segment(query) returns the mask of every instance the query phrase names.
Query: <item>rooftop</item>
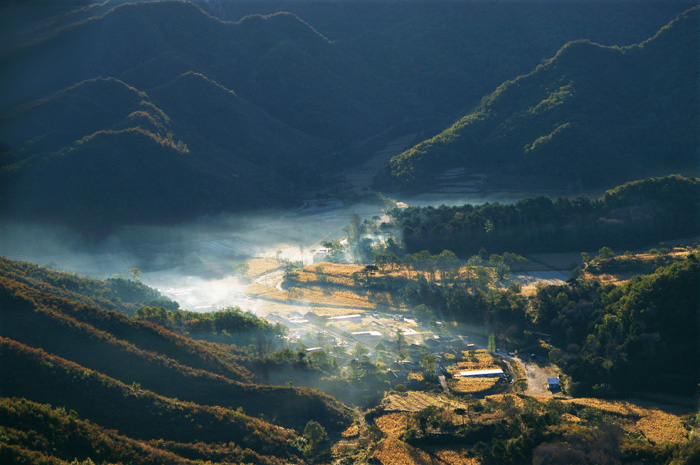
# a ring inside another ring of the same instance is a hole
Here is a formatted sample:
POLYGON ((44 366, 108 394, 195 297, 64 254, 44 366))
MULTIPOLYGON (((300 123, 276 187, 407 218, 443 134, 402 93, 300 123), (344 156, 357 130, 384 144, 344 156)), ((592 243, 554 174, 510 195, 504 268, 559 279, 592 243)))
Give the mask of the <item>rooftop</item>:
POLYGON ((502 369, 491 369, 487 370, 482 370, 462 371, 454 376, 461 377, 477 377, 500 376, 504 376, 504 373, 502 369))

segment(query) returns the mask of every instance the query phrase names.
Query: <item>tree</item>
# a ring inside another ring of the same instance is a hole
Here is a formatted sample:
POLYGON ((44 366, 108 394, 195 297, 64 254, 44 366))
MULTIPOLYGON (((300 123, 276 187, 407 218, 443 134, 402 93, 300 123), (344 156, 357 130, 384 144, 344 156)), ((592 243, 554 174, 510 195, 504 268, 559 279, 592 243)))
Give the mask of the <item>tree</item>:
POLYGON ((455 414, 460 416, 462 419, 462 426, 464 423, 464 417, 467 413, 467 410, 463 408, 455 408, 454 411, 455 414))
POLYGON ((304 429, 303 436, 307 442, 306 446, 304 448, 304 456, 312 460, 318 458, 324 447, 327 438, 327 434, 324 428, 319 423, 314 420, 310 420, 306 425, 304 429))
POLYGON ((609 247, 606 246, 599 249, 598 254, 596 258, 602 259, 611 258, 615 256, 615 252, 609 247))
POLYGON ((494 334, 490 334, 488 338, 488 341, 487 348, 489 352, 494 353, 496 350, 496 345, 495 336, 494 334))
POLYGON ((401 353, 402 349, 404 345, 405 347, 406 339, 401 329, 397 329, 396 335, 396 339, 395 339, 397 347, 397 353, 401 353))
POLYGON ((441 418, 440 413, 440 409, 436 405, 431 405, 419 411, 414 414, 414 418, 418 421, 420 431, 424 434, 427 432, 428 426, 436 427, 440 425, 441 418))
POLYGON ((437 359, 435 355, 431 354, 426 354, 422 359, 420 363, 421 363, 421 365, 427 373, 432 373, 435 369, 437 363, 437 359))
POLYGON ((134 281, 139 282, 140 280, 141 272, 138 268, 134 267, 128 270, 129 273, 132 277, 134 281))
POLYGON ((365 346, 360 343, 357 343, 355 347, 353 353, 354 357, 360 358, 365 355, 369 355, 369 350, 365 346))

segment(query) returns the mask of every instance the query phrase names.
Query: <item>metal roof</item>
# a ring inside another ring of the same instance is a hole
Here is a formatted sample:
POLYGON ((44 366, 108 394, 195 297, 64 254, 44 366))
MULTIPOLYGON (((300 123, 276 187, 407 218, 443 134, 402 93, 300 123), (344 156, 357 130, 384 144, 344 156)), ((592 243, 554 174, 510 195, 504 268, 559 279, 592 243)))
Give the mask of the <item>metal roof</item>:
POLYGON ((503 369, 491 369, 489 370, 482 370, 464 371, 458 372, 460 373, 454 376, 464 377, 468 377, 493 376, 495 375, 500 376, 504 375, 503 369))

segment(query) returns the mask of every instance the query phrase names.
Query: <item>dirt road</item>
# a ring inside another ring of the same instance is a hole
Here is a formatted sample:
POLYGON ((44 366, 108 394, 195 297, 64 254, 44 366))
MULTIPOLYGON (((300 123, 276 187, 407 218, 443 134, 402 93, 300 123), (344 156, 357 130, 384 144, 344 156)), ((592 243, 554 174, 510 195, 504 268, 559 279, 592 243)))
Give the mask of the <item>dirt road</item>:
POLYGON ((547 389, 547 377, 557 377, 558 375, 553 367, 545 363, 532 361, 514 357, 513 359, 520 363, 524 368, 527 381, 527 389, 524 394, 535 396, 553 396, 552 392, 547 389))

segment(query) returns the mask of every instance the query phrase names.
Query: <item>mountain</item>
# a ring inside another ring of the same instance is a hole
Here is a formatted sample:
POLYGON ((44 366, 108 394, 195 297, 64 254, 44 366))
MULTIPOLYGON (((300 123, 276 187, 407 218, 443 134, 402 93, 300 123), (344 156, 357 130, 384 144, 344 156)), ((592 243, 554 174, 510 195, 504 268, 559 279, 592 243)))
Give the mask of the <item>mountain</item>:
POLYGON ((373 81, 364 69, 295 15, 249 16, 236 23, 223 23, 187 2, 144 2, 117 6, 105 13, 53 31, 51 35, 12 50, 2 58, 0 77, 3 87, 0 106, 6 110, 0 118, 0 202, 6 215, 31 221, 38 219, 101 235, 125 224, 180 221, 213 212, 292 205, 304 191, 321 186, 320 161, 335 144, 363 136, 392 120, 380 108, 382 101, 364 91, 373 81), (317 92, 311 103, 307 95, 317 92))
POLYGON ((552 58, 529 74, 503 84, 471 112, 444 131, 392 159, 389 178, 398 188, 421 191, 430 188, 436 175, 448 169, 465 168, 467 173, 507 174, 494 181, 500 187, 516 185, 534 188, 569 188, 574 185, 596 188, 657 173, 697 170, 698 154, 699 99, 697 77, 700 73, 697 45, 699 8, 695 7, 683 14, 663 28, 653 37, 638 45, 626 47, 605 47, 586 41, 568 43, 552 58))
POLYGON ((146 90, 165 84, 184 72, 193 71, 203 74, 245 97, 273 116, 294 127, 316 134, 323 129, 323 136, 341 140, 367 134, 388 115, 376 103, 380 103, 361 86, 372 86, 373 80, 363 67, 307 24, 292 14, 280 13, 267 16, 250 15, 235 23, 226 23, 208 15, 189 2, 137 2, 118 6, 101 15, 59 29, 47 37, 14 49, 4 57, 0 81, 5 87, 0 107, 7 109, 23 101, 30 101, 87 79, 110 76, 124 81, 135 88, 146 90), (311 103, 306 97, 311 89, 318 94, 311 103))
MULTIPOLYGON (((313 417, 330 429, 336 429, 347 421, 347 411, 331 397, 300 388, 253 385, 253 377, 245 366, 247 357, 236 348, 187 339, 148 322, 133 320, 120 313, 104 310, 93 304, 89 294, 78 302, 71 294, 83 294, 91 288, 91 283, 81 283, 82 290, 70 285, 71 281, 80 283, 82 279, 60 280, 62 273, 46 271, 38 267, 3 259, 0 277, 1 336, 63 358, 127 384, 138 383, 145 388, 162 395, 209 405, 233 409, 242 408, 251 415, 263 415, 289 427, 301 428, 313 417), (73 287, 72 293, 65 294, 63 286, 73 287)), ((23 388, 3 394, 22 396, 23 388)))
MULTIPOLYGON (((608 44, 637 42, 687 5, 683 2, 602 5, 496 4, 465 2, 223 2, 141 1, 71 2, 67 4, 38 0, 27 2, 9 1, 0 6, 0 25, 5 25, 0 55, 0 207, 4 218, 63 225, 100 237, 124 225, 179 222, 214 213, 296 205, 315 194, 345 196, 349 189, 341 182, 345 168, 360 164, 396 137, 417 134, 418 140, 432 136, 504 79, 526 72, 571 39, 589 38, 608 44)), ((649 102, 645 111, 665 124, 675 102, 649 102)), ((536 137, 552 133, 554 128, 544 127, 536 137)))
POLYGON ((68 411, 63 407, 54 408, 47 404, 40 404, 22 399, 12 399, 2 398, 0 402, 0 422, 5 440, 0 445, 0 460, 4 463, 35 463, 70 464, 80 460, 87 464, 88 457, 94 463, 169 464, 179 464, 202 463, 195 461, 210 459, 237 463, 244 462, 260 464, 279 464, 284 462, 276 457, 260 455, 249 449, 243 451, 232 442, 228 445, 213 445, 182 443, 161 440, 149 441, 129 437, 80 418, 74 410, 68 411))

